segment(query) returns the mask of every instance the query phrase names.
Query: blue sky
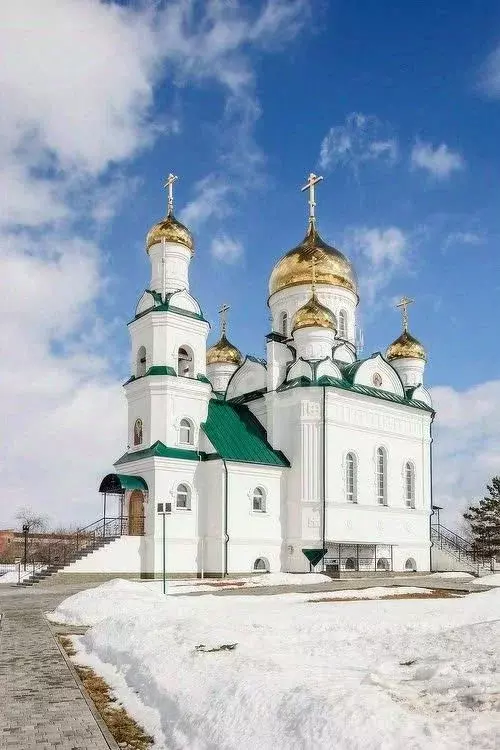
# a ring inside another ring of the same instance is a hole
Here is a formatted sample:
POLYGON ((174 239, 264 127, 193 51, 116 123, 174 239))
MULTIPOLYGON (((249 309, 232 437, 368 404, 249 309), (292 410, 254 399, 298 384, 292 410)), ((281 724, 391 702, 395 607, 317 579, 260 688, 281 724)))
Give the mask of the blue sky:
POLYGON ((6 365, 1 382, 0 409, 10 440, 2 475, 5 491, 4 522, 11 522, 15 508, 26 503, 45 510, 54 520, 90 520, 97 511, 96 483, 125 445, 124 402, 119 385, 129 375, 127 322, 150 275, 144 240, 149 227, 165 213, 164 177, 176 172, 176 212, 194 231, 197 249, 191 268, 191 288, 217 333, 217 309, 222 302, 230 303, 230 338, 244 351, 262 356, 268 326, 267 281, 275 261, 303 237, 308 207, 300 188, 311 169, 325 176, 316 198, 320 233, 352 259, 361 280, 360 318, 364 330, 365 354, 384 349, 400 332, 400 316, 392 305, 403 293, 417 300, 410 310, 410 329, 428 348, 427 385, 431 387, 439 415, 436 425, 436 494, 454 517, 500 468, 500 389, 496 321, 500 285, 498 188, 500 152, 500 6, 495 2, 385 3, 306 0, 123 2, 45 0, 43 12, 35 0, 2 3, 0 42, 3 58, 0 80, 5 105, 0 122, 0 184, 2 188, 0 230, 0 284, 7 325, 0 343, 6 365))

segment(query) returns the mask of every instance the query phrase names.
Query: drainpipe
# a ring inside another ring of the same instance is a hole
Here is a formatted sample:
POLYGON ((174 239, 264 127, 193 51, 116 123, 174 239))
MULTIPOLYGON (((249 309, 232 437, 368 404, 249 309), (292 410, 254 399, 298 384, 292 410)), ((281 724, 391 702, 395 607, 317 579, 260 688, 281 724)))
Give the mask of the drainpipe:
MULTIPOLYGON (((323 386, 322 403, 322 480, 321 482, 322 496, 322 551, 324 551, 326 547, 326 386, 323 386)), ((324 554, 322 560, 322 570, 325 570, 324 554)))
POLYGON ((224 542, 223 563, 222 576, 225 577, 228 573, 228 546, 229 542, 228 525, 228 472, 226 460, 222 458, 224 469, 224 508, 223 512, 224 516, 224 542))
POLYGON ((433 545, 432 536, 432 516, 434 515, 433 500, 433 442, 432 429, 434 418, 433 414, 430 427, 430 442, 429 449, 430 471, 430 490, 431 512, 429 518, 429 538, 430 542, 429 553, 429 569, 432 573, 432 549, 433 545))

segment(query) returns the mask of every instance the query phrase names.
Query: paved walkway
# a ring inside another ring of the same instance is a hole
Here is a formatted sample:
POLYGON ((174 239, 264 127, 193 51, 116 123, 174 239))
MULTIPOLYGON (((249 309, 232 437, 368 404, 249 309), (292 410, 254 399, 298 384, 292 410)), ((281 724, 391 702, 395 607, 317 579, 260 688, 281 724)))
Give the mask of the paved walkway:
POLYGON ((43 614, 44 610, 52 608, 73 591, 56 594, 38 593, 31 589, 23 591, 9 589, 0 593, 0 611, 3 615, 0 630, 0 749, 6 750, 110 750, 108 745, 67 664, 60 652, 43 614))

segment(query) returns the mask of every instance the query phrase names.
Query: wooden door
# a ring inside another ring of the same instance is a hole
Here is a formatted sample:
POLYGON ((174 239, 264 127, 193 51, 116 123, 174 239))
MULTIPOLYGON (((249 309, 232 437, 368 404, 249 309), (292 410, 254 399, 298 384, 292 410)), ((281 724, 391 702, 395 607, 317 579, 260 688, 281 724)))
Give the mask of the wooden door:
POLYGON ((129 535, 144 535, 144 496, 141 490, 135 490, 130 494, 129 505, 129 516, 128 531, 129 535))

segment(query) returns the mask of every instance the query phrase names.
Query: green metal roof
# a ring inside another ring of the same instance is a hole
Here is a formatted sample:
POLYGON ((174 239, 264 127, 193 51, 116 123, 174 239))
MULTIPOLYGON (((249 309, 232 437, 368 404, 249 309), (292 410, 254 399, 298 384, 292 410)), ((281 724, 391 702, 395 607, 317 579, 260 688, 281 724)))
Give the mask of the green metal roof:
POLYGON ((153 296, 154 303, 151 307, 143 311, 135 316, 134 320, 139 318, 151 312, 162 312, 167 311, 175 313, 185 317, 189 317, 206 322, 202 314, 189 311, 171 304, 170 299, 177 292, 171 293, 166 295, 165 302, 162 301, 161 294, 153 290, 145 290, 153 296))
POLYGON ((172 447, 168 447, 160 441, 156 441, 151 447, 137 451, 127 452, 115 462, 115 466, 152 457, 158 457, 173 458, 198 461, 203 460, 204 454, 195 450, 183 449, 172 447))
POLYGON ((142 477, 122 474, 108 474, 102 481, 98 490, 101 492, 113 494, 121 494, 126 490, 141 489, 139 490, 148 491, 148 485, 142 477))
POLYGON ((290 466, 289 462, 281 452, 273 450, 266 438, 266 432, 260 423, 247 407, 240 405, 236 405, 212 399, 209 403, 207 419, 201 427, 221 458, 231 461, 279 466, 290 466))

